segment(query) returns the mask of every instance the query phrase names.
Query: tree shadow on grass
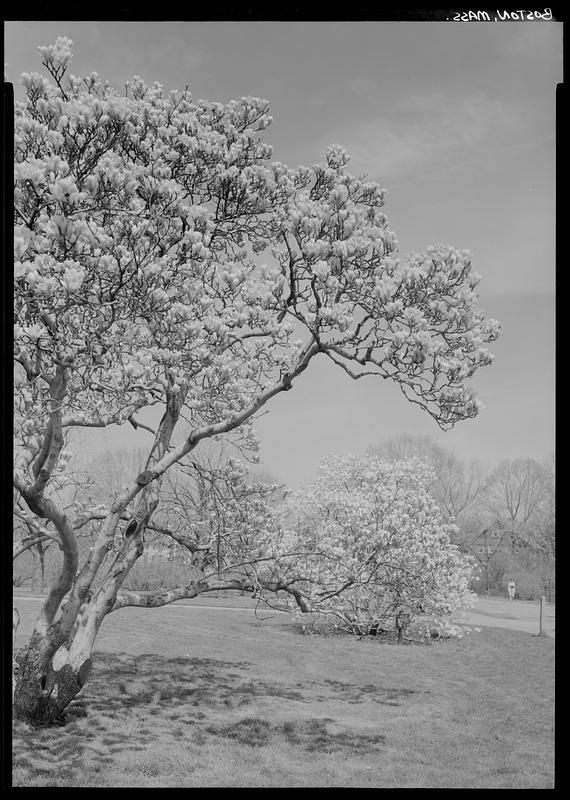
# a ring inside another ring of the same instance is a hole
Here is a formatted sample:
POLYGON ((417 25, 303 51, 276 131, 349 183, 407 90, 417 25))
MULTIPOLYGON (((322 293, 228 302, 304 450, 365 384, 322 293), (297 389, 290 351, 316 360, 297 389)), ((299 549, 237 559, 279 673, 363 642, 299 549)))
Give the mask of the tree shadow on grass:
POLYGON ((274 723, 258 717, 247 717, 226 725, 210 726, 205 729, 207 733, 227 738, 252 747, 261 747, 276 743, 284 742, 290 745, 297 746, 309 752, 324 753, 333 753, 338 752, 362 754, 375 751, 385 743, 385 736, 366 734, 351 730, 335 732, 329 729, 329 724, 335 721, 330 718, 314 718, 299 720, 289 720, 274 723))
POLYGON ((343 700, 352 704, 367 703, 371 702, 382 705, 397 706, 401 705, 400 701, 412 695, 429 693, 428 690, 409 689, 402 687, 381 687, 373 685, 363 685, 361 686, 323 678, 322 685, 332 691, 335 695, 340 696, 343 700))
POLYGON ((167 658, 154 654, 146 654, 138 656, 116 655, 106 653, 98 655, 91 681, 85 687, 83 697, 88 709, 107 715, 116 715, 124 711, 151 707, 175 720, 183 716, 188 709, 237 707, 252 702, 253 698, 267 696, 302 701, 306 698, 297 689, 283 683, 247 680, 251 675, 251 665, 245 662, 231 662, 206 658, 176 657, 167 658))
POLYGON ((330 719, 305 718, 303 712, 292 720, 265 719, 259 715, 259 703, 267 698, 296 703, 313 704, 332 699, 352 704, 366 702, 396 705, 415 690, 354 685, 326 679, 291 685, 281 682, 255 680, 250 663, 187 657, 165 657, 155 654, 138 655, 99 653, 95 655, 92 676, 76 700, 68 707, 64 726, 34 729, 21 723, 14 724, 14 766, 27 785, 73 785, 78 776, 88 770, 92 776, 110 769, 116 761, 137 757, 137 752, 151 752, 160 743, 168 748, 177 740, 185 741, 191 730, 193 743, 198 747, 218 737, 254 747, 283 742, 309 751, 328 752, 372 751, 384 742, 384 736, 372 736, 353 730, 334 731, 329 728, 330 719))
POLYGON ((12 765, 13 771, 19 770, 24 772, 26 776, 26 782, 36 783, 43 780, 49 783, 55 774, 62 784, 71 779, 76 770, 80 767, 84 756, 86 743, 83 737, 79 736, 72 726, 66 727, 65 732, 60 728, 35 728, 16 722, 13 727, 13 756, 12 765))
MULTIPOLYGON (((109 767, 120 757, 152 748, 158 734, 168 738, 181 724, 195 725, 207 716, 206 712, 214 706, 226 707, 252 701, 243 678, 250 667, 246 664, 195 658, 166 658, 153 654, 134 657, 126 654, 96 653, 91 678, 75 701, 66 709, 64 725, 36 728, 18 721, 13 724, 13 769, 24 783, 34 785, 56 784, 73 786, 73 778, 89 763, 91 771, 96 773, 109 767), (238 692, 241 685, 246 687, 245 693, 238 692)), ((261 685, 256 685, 257 692, 263 691, 261 685)), ((276 693, 280 689, 269 687, 276 693)))

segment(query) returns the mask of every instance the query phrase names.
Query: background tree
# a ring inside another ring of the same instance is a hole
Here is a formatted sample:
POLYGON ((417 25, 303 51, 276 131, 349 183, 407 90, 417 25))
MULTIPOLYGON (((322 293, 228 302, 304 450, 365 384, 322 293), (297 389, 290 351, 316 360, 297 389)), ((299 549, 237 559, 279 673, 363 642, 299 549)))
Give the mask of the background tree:
POLYGON ((170 560, 184 562, 195 579, 206 582, 212 578, 226 582, 229 587, 253 589, 251 568, 266 555, 260 551, 258 538, 261 531, 265 537, 277 525, 274 507, 277 486, 251 477, 247 463, 228 456, 225 447, 209 447, 182 460, 167 476, 164 483, 160 503, 148 528, 153 543, 168 553, 170 560))
POLYGON ((455 540, 465 552, 471 553, 479 564, 480 572, 473 586, 476 590, 503 594, 510 572, 516 577, 520 598, 532 599, 543 593, 553 600, 555 551, 554 532, 554 467, 552 459, 542 464, 530 459, 506 460, 493 469, 484 470, 477 462, 465 463, 449 450, 436 444, 430 437, 403 434, 378 443, 368 451, 390 461, 408 457, 418 457, 432 469, 433 477, 428 488, 446 518, 457 525, 455 540))
POLYGON ((452 542, 453 526, 448 523, 426 488, 433 478, 428 467, 417 458, 385 463, 377 457, 331 457, 323 461, 315 481, 290 496, 281 534, 268 544, 280 573, 295 573, 297 588, 303 600, 304 609, 332 618, 339 627, 360 634, 381 629, 402 631, 420 615, 427 612, 440 622, 449 622, 451 613, 471 605, 472 595, 469 588, 474 562, 452 542))
MULTIPOLYGON (((480 407, 466 381, 493 358, 484 345, 498 336, 498 323, 486 320, 476 306, 479 277, 473 272, 470 253, 439 245, 400 262, 395 238, 382 211, 384 193, 377 184, 346 172, 348 157, 339 145, 327 149, 324 162, 292 170, 274 161, 261 133, 271 122, 267 101, 246 97, 226 104, 193 100, 188 89, 166 93, 158 83, 148 86, 136 77, 120 93, 94 73, 82 79, 67 74, 73 43, 64 37, 39 51, 51 81, 36 73, 23 75, 26 101, 17 105, 15 124, 15 270, 16 450, 14 484, 30 512, 55 528, 62 550, 61 572, 51 586, 27 645, 20 651, 15 697, 16 716, 45 723, 60 715, 88 678, 94 641, 104 617, 118 607, 142 601, 120 589, 144 548, 144 534, 158 505, 164 474, 205 440, 231 432, 246 445, 254 416, 273 396, 290 389, 315 356, 326 356, 356 379, 370 373, 395 381, 408 399, 429 413, 444 428, 477 414, 480 407), (61 456, 65 429, 131 424, 141 428, 139 411, 155 407, 162 412, 143 468, 107 506, 86 559, 80 559, 73 521, 48 492, 61 456)), ((144 602, 149 605, 220 588, 214 578, 144 602)))
POLYGON ((554 520, 554 476, 552 465, 541 464, 532 459, 503 460, 489 475, 477 514, 477 524, 473 526, 473 542, 477 547, 480 559, 484 559, 488 587, 491 588, 491 571, 496 567, 493 589, 504 590, 510 573, 518 587, 518 594, 529 599, 543 593, 552 599, 554 590, 554 565, 555 553, 554 520))
POLYGON ((496 527, 505 532, 513 549, 518 549, 528 545, 539 547, 544 543, 543 530, 543 513, 550 494, 547 477, 543 467, 532 459, 503 460, 491 474, 485 495, 485 504, 495 521, 496 527))
POLYGON ((440 446, 427 436, 418 436, 402 434, 379 443, 368 450, 369 454, 378 456, 390 462, 408 458, 418 458, 430 467, 432 475, 428 488, 446 519, 460 525, 461 519, 465 517, 483 490, 486 480, 480 465, 475 462, 466 464, 450 450, 440 446))
MULTIPOLYGON (((32 587, 43 591, 45 584, 53 578, 53 567, 59 560, 58 554, 61 544, 56 530, 49 520, 44 523, 31 513, 19 491, 13 490, 13 576, 15 584, 21 585, 29 581, 32 587)), ((72 513, 79 496, 87 489, 90 479, 77 469, 76 462, 67 446, 62 452, 58 467, 54 472, 50 483, 48 496, 52 502, 56 503, 66 511, 72 513)))
MULTIPOLYGON (((145 533, 145 551, 125 579, 122 592, 119 602, 130 605, 149 606, 149 593, 137 589, 152 590, 152 605, 159 605, 182 597, 195 596, 213 580, 229 589, 254 591, 255 564, 269 560, 261 548, 260 532, 264 542, 278 524, 275 508, 277 491, 283 488, 251 477, 248 464, 230 457, 223 446, 209 447, 188 456, 165 476, 159 503, 145 533), (176 590, 167 596, 163 590, 176 590)), ((87 502, 77 506, 82 524, 87 525, 106 516, 105 508, 94 507, 89 496, 87 502)), ((115 469, 137 459, 139 453, 123 451, 115 469)), ((96 460, 104 466, 113 453, 109 450, 96 460)))

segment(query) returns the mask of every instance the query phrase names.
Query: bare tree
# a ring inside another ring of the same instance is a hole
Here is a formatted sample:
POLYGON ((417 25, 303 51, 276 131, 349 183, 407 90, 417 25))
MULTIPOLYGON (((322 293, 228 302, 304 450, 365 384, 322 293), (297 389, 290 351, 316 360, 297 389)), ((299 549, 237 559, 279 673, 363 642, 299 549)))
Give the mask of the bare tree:
POLYGON ((547 545, 548 529, 546 515, 552 507, 552 490, 548 474, 543 466, 532 459, 503 460, 489 477, 485 494, 485 504, 497 529, 504 532, 514 550, 524 547, 539 549, 547 545))
POLYGON ((513 572, 519 569, 542 585, 544 591, 549 597, 553 597, 555 548, 554 527, 554 475, 552 465, 539 463, 532 459, 510 460, 506 459, 487 474, 474 501, 460 519, 461 543, 474 555, 480 565, 485 591, 496 591, 502 588, 503 575, 507 571, 513 572))
POLYGON ((414 457, 419 458, 433 470, 433 476, 427 487, 448 520, 454 520, 458 525, 480 495, 485 485, 485 478, 479 464, 475 460, 466 465, 451 451, 439 445, 427 436, 416 436, 408 434, 402 434, 381 442, 370 448, 368 452, 390 461, 394 461, 414 457))

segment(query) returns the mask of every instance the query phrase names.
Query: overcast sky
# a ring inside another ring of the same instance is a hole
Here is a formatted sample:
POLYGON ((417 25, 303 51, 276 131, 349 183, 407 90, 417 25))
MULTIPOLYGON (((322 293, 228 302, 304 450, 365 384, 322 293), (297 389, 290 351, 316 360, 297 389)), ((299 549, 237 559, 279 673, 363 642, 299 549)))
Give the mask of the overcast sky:
MULTIPOLYGON (((328 144, 341 143, 351 155, 351 170, 379 182, 388 192, 385 212, 399 239, 402 255, 441 242, 472 251, 476 270, 482 275, 479 306, 503 324, 503 337, 491 347, 496 363, 475 373, 473 385, 485 408, 476 419, 460 423, 450 432, 441 432, 432 418, 407 402, 396 385, 370 378, 355 382, 325 359, 315 360, 289 393, 276 397, 256 425, 264 468, 293 486, 311 477, 323 454, 364 452, 369 445, 403 432, 428 436, 466 460, 476 459, 491 467, 503 458, 546 458, 554 449, 555 133, 555 90, 562 77, 562 23, 316 22, 25 22, 5 22, 6 78, 17 85, 21 72, 40 69, 37 47, 65 34, 75 42, 71 73, 81 75, 94 71, 117 85, 136 74, 170 89, 189 85, 194 98, 224 101, 247 94, 269 99, 275 123, 266 131, 275 159, 293 166, 317 162, 328 144)), ((113 444, 147 443, 126 429, 112 434, 113 444)), ((100 449, 112 439, 98 431, 91 440, 100 449)))

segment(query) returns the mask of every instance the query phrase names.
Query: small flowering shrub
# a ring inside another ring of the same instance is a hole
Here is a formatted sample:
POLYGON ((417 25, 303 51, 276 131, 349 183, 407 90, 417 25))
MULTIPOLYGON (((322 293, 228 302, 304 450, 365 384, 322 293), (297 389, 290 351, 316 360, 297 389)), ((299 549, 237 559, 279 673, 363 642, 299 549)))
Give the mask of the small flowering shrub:
POLYGON ((412 625, 419 637, 429 638, 430 631, 437 630, 440 636, 456 635, 466 628, 451 617, 470 606, 475 597, 469 588, 475 564, 471 557, 462 553, 452 541, 454 526, 446 522, 425 486, 431 477, 429 469, 416 458, 387 464, 376 457, 331 457, 324 459, 315 482, 289 497, 280 535, 271 552, 282 574, 294 573, 308 610, 326 616, 327 622, 360 635, 390 631, 402 632, 412 625), (429 618, 430 622, 414 624, 421 618, 429 618), (281 554, 296 553, 295 561, 289 556, 281 554))

